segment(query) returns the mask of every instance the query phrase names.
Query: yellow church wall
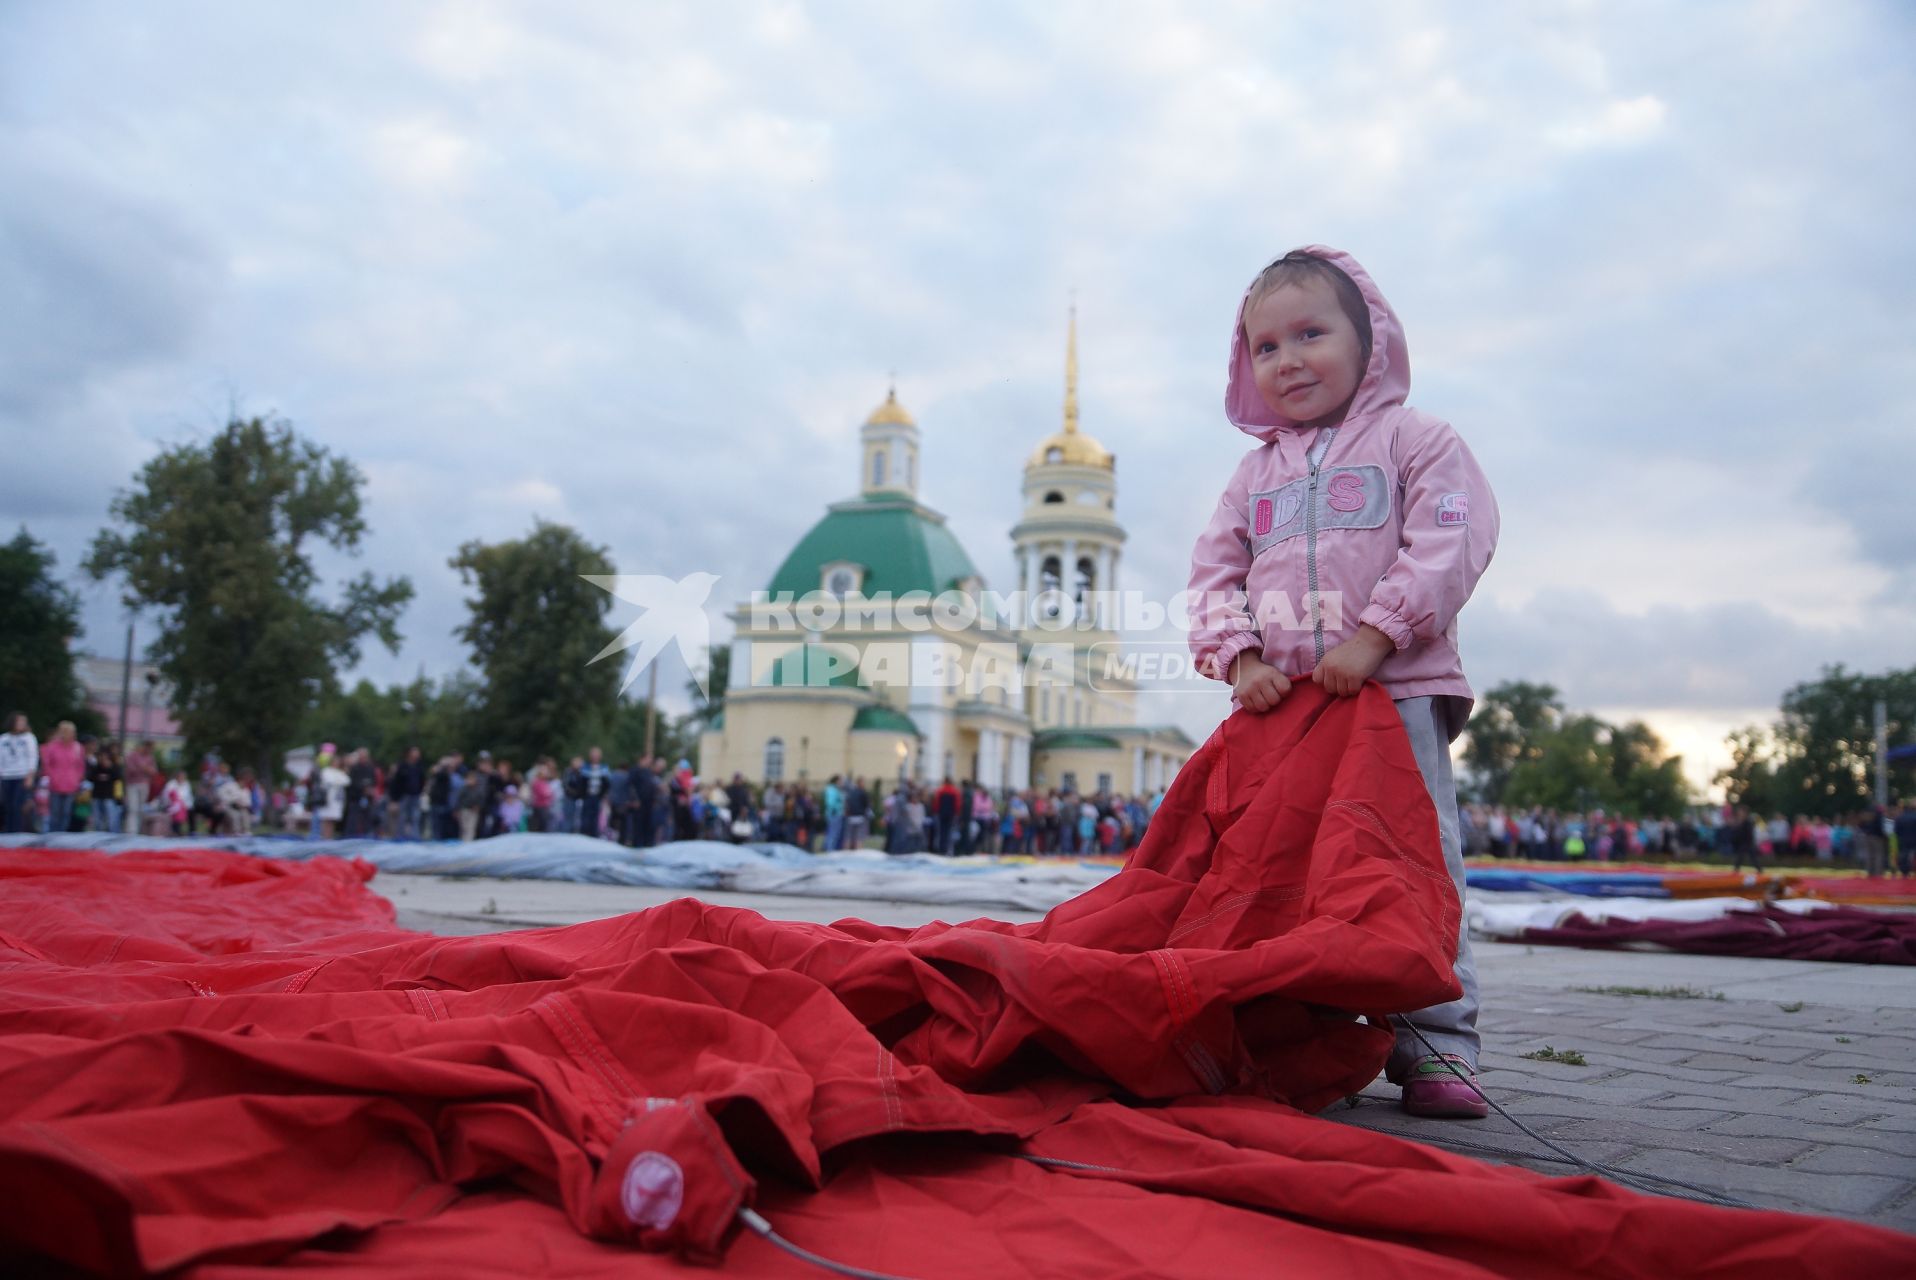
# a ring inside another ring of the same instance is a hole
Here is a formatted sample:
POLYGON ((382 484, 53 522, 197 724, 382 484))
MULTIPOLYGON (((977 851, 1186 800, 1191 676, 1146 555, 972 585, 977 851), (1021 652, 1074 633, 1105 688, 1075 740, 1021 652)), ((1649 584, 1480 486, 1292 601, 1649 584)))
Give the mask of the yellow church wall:
POLYGON ((886 784, 887 793, 898 777, 901 760, 909 772, 914 762, 915 740, 906 735, 880 730, 861 730, 849 734, 848 766, 846 773, 869 781, 874 779, 886 784))
POLYGON ((701 738, 700 777, 728 779, 734 771, 761 785, 765 780, 765 749, 770 738, 781 738, 784 745, 783 779, 821 782, 833 773, 846 773, 851 767, 850 728, 859 700, 854 692, 787 695, 783 694, 727 699, 723 730, 701 738))

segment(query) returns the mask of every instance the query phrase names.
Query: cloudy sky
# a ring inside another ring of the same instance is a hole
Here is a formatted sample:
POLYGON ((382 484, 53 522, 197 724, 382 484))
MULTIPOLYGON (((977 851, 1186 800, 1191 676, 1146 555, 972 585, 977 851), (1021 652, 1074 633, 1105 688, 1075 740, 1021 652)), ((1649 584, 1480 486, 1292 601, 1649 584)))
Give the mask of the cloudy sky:
MULTIPOLYGON (((1166 596, 1183 586, 1190 546, 1246 440, 1221 419, 1222 370, 1235 298, 1264 260, 1305 241, 1348 247, 1368 266, 1405 320, 1416 371, 1411 402, 1458 424, 1498 489, 1503 544, 1461 626, 1472 680, 1547 679, 1577 708, 1646 716, 1705 771, 1728 727, 1772 714, 1782 689, 1834 660, 1876 669, 1916 659, 1916 165, 1916 21, 1902 3, 1238 4, 633 4, 0 4, 0 518, 50 543, 71 572, 118 489, 160 444, 214 431, 230 407, 281 414, 364 469, 372 530, 362 563, 416 583, 401 653, 369 652, 361 671, 380 681, 457 668, 461 588, 445 561, 463 540, 517 537, 539 516, 576 524, 629 572, 717 572, 728 603, 759 587, 827 502, 856 491, 856 427, 884 394, 889 370, 924 432, 925 484, 993 585, 1009 587, 1021 459, 1058 422, 1066 300, 1080 306, 1083 424, 1118 454, 1126 585, 1166 596)), ((114 588, 81 584, 90 647, 116 653, 125 620, 114 588)), ((1182 697, 1146 713, 1204 732, 1223 700, 1182 697)))

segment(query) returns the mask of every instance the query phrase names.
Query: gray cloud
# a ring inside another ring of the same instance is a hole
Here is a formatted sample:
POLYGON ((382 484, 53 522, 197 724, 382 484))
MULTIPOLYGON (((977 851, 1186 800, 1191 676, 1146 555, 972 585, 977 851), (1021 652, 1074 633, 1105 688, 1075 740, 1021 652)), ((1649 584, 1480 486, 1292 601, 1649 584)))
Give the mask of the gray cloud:
MULTIPOLYGON (((576 5, 542 10, 333 6, 324 18, 211 2, 154 16, 77 3, 0 18, 0 119, 9 202, 0 216, 0 291, 29 302, 0 321, 0 514, 27 519, 73 563, 115 487, 159 441, 215 424, 229 397, 278 412, 367 468, 373 532, 363 563, 417 584, 404 652, 365 660, 376 679, 456 666, 459 586, 444 562, 462 540, 522 534, 536 514, 573 521, 633 572, 717 571, 732 599, 762 582, 827 501, 855 491, 854 434, 893 370, 925 433, 926 487, 991 580, 1008 582, 1021 461, 1058 419, 1065 300, 1078 291, 1085 425, 1118 452, 1129 584, 1165 596, 1182 586, 1190 542, 1245 441, 1218 414, 1227 323, 1249 272, 1294 242, 1340 242, 1364 258, 1405 317, 1418 373, 1413 399, 1459 424, 1497 484, 1507 539, 1466 633, 1473 674, 1548 677, 1595 705, 1759 705, 1830 657, 1895 661, 1863 621, 1914 613, 1907 352, 1916 261, 1908 167, 1889 164, 1916 99, 1908 18, 1874 7, 1686 6, 1680 13, 1493 5, 1439 15, 1412 3, 1355 16, 1228 5, 1185 17, 1154 8, 841 8, 576 5)), ((90 606, 90 632, 111 635, 113 608, 90 606)))

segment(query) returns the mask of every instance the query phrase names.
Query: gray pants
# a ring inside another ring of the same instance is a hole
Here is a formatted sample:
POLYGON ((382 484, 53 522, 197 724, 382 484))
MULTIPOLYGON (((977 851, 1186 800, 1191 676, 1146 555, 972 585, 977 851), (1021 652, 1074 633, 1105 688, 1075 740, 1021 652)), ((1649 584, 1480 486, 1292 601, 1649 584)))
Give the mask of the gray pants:
MULTIPOLYGON (((1480 1038, 1476 1028, 1479 1005, 1478 980, 1467 927, 1462 912, 1465 888, 1446 701, 1424 695, 1395 702, 1408 734, 1412 750, 1436 810, 1443 856, 1457 893, 1460 909, 1459 932, 1455 972, 1464 992, 1460 999, 1406 1014, 1438 1052, 1458 1054, 1475 1069, 1478 1059, 1480 1038)), ((1399 1082, 1415 1060, 1431 1052, 1417 1037, 1401 1027, 1386 1067, 1387 1078, 1399 1082)))

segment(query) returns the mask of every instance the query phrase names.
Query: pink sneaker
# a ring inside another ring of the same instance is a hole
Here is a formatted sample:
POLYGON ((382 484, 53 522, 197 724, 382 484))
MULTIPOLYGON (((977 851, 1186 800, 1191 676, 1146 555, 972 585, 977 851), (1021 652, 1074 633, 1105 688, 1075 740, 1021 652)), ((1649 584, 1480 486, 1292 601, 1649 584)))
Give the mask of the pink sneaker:
POLYGON ((1466 1060, 1456 1054, 1428 1055, 1413 1063, 1403 1082, 1402 1104, 1405 1111, 1413 1115, 1432 1118, 1483 1118, 1488 1115, 1489 1105, 1476 1088, 1476 1077, 1466 1060))

